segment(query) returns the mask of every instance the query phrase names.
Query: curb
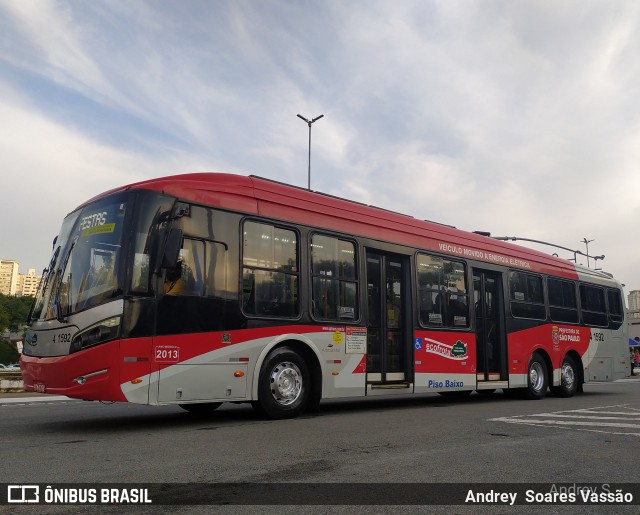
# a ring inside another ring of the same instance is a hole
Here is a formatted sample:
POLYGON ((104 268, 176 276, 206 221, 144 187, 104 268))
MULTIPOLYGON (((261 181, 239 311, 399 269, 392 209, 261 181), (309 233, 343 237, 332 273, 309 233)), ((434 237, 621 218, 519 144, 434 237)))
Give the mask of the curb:
POLYGON ((24 391, 23 384, 22 376, 20 372, 5 372, 0 373, 0 392, 19 392, 24 391))

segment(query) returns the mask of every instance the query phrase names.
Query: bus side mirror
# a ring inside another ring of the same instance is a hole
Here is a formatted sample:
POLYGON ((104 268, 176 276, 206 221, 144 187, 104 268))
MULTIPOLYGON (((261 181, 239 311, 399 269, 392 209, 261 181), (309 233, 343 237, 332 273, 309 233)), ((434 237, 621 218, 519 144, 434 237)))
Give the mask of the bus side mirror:
POLYGON ((183 234, 183 230, 172 228, 169 232, 165 241, 164 249, 162 257, 161 266, 164 268, 171 268, 175 267, 178 261, 180 251, 182 247, 183 234))

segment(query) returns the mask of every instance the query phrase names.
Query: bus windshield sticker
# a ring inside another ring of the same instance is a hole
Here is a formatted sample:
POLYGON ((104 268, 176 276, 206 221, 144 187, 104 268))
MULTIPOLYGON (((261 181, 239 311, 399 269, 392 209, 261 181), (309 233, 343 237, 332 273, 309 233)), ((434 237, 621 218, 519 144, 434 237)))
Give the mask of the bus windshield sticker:
POLYGON ((84 236, 89 236, 98 234, 113 233, 115 229, 115 223, 111 223, 102 225, 90 227, 82 230, 81 235, 84 236))
POLYGON ((97 234, 113 233, 115 229, 115 223, 107 223, 108 211, 104 211, 84 216, 80 219, 79 227, 82 236, 89 236, 97 234))

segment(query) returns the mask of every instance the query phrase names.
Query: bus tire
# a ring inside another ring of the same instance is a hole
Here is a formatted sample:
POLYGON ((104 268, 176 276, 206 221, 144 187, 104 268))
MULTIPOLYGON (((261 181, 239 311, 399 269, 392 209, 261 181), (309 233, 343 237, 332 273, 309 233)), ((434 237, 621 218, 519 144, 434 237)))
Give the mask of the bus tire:
POLYGON ((252 404, 257 412, 271 419, 284 419, 297 417, 308 409, 311 390, 311 377, 305 360, 297 353, 288 347, 280 347, 268 355, 261 368, 258 385, 258 401, 252 404))
POLYGON ((561 384, 558 386, 552 386, 551 390, 554 395, 560 397, 572 397, 577 392, 579 379, 578 371, 575 359, 571 355, 566 355, 563 361, 561 369, 561 384))
POLYGON ((527 386, 524 390, 524 395, 526 399, 536 400, 544 398, 548 388, 548 376, 546 364, 542 356, 538 353, 534 353, 532 356, 527 369, 527 386))
POLYGON ((180 407, 188 412, 196 414, 206 414, 211 412, 215 410, 221 406, 222 402, 208 402, 206 403, 180 404, 179 405, 180 407))

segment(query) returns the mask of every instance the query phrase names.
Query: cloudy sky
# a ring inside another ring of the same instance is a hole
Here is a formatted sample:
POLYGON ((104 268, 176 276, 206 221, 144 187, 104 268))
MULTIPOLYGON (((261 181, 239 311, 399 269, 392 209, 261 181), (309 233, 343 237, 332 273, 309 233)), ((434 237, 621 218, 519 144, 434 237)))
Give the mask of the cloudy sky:
POLYGON ((92 1, 0 0, 0 164, 2 201, 0 205, 0 258, 19 260, 21 272, 45 266, 62 218, 84 200, 111 187, 158 176, 202 170, 254 174, 307 187, 308 126, 295 115, 325 116, 312 126, 312 189, 472 230, 543 240, 585 251, 583 238, 591 239, 590 254, 607 256, 602 266, 627 285, 626 291, 640 287, 640 2, 573 0, 502 1, 358 0, 236 0, 92 1))

